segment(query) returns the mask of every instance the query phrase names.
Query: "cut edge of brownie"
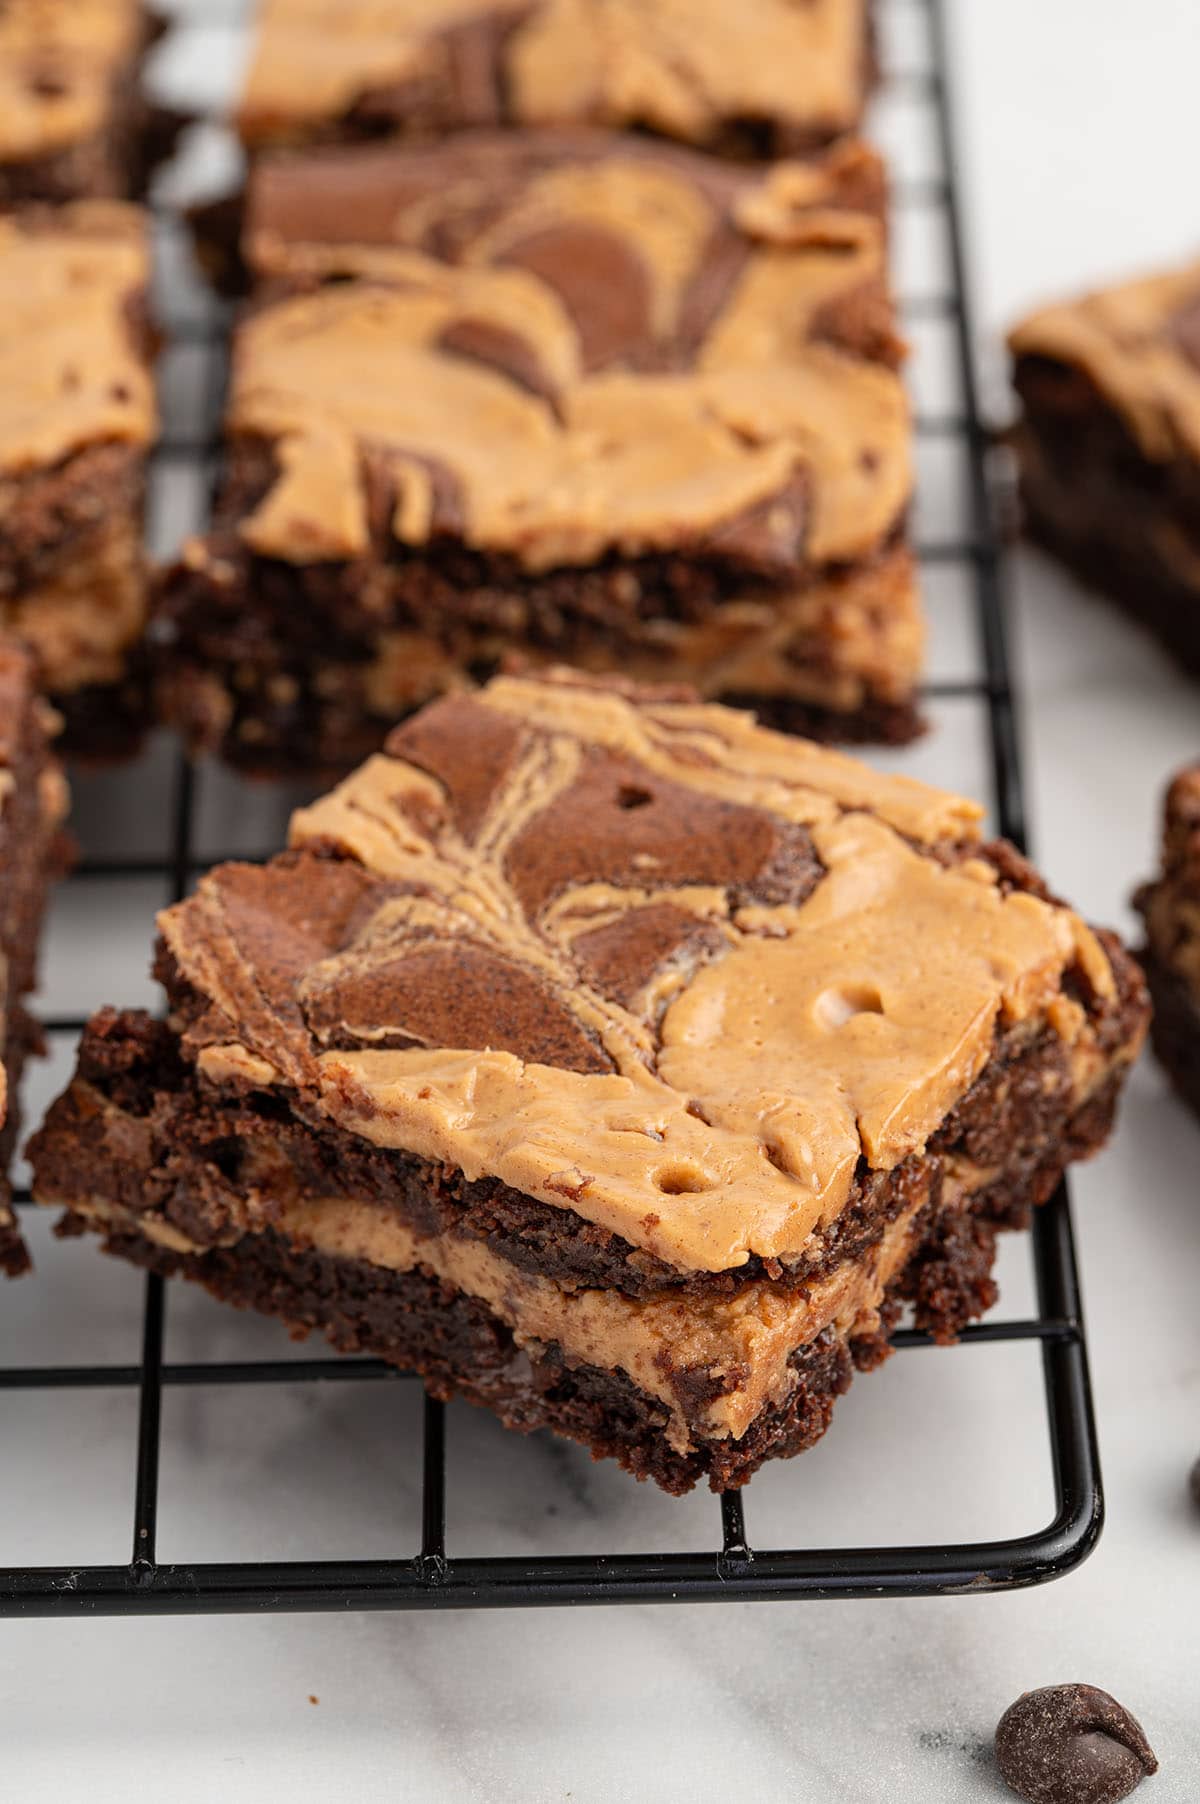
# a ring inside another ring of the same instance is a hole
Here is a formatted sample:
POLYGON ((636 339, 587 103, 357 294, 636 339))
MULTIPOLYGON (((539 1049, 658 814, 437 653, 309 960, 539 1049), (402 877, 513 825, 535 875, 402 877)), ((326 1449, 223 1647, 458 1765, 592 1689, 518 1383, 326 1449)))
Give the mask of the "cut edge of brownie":
POLYGON ((27 1057, 42 1050, 41 1033, 23 1003, 36 982, 39 933, 50 884, 67 866, 70 851, 62 824, 66 810, 65 782, 49 750, 56 720, 34 689, 32 656, 9 640, 0 636, 0 979, 0 1057, 3 1061, 4 1094, 0 1102, 0 1270, 16 1276, 29 1264, 10 1205, 8 1170, 20 1131, 20 1083, 27 1057))
POLYGON ((1112 600, 1192 674, 1200 677, 1200 585, 1185 581, 1163 547, 1164 537, 1189 549, 1193 563, 1200 558, 1200 468, 1189 484, 1177 481, 1171 468, 1146 456, 1114 405, 1081 367, 1027 352, 1015 358, 1013 379, 1024 413, 1009 438, 1017 459, 1023 524, 1028 537, 1070 568, 1089 588, 1112 600))
POLYGON ((1156 1056, 1180 1098, 1200 1117, 1200 1008, 1190 987, 1147 946, 1138 954, 1145 972, 1154 1011, 1151 1024, 1151 1041, 1156 1056))
MULTIPOLYGON (((570 1361, 556 1343, 519 1346, 509 1328, 480 1301, 421 1270, 400 1273, 294 1246, 270 1230, 235 1248, 195 1254, 171 1250, 136 1232, 117 1228, 105 1235, 105 1250, 166 1276, 182 1275, 202 1283, 217 1299, 280 1317, 300 1336, 320 1329, 339 1352, 373 1355, 419 1375, 430 1394, 445 1401, 455 1396, 494 1412, 507 1427, 525 1433, 546 1427, 587 1447, 595 1459, 613 1458, 637 1479, 651 1478, 671 1495, 683 1495, 705 1477, 715 1493, 740 1488, 767 1459, 793 1456, 813 1446, 829 1426, 834 1403, 849 1388, 854 1370, 871 1370, 888 1356, 890 1331, 911 1295, 925 1296, 943 1338, 950 1338, 993 1302, 994 1234, 985 1222, 946 1221, 931 1213, 908 1264, 885 1298, 878 1332, 851 1339, 828 1327, 812 1342, 795 1350, 790 1363, 793 1383, 785 1400, 764 1408, 741 1438, 694 1440, 686 1452, 671 1443, 669 1407, 634 1384, 623 1372, 570 1361)), ((58 1231, 68 1234, 89 1232, 92 1225, 68 1213, 58 1231)))

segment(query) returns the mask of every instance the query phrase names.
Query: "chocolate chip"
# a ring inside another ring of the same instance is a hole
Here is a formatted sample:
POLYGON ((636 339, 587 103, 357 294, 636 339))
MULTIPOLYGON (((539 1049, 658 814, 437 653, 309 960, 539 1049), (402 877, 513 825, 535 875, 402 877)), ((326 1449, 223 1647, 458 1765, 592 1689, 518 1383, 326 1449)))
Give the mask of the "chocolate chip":
POLYGON ((1157 1763, 1139 1723, 1108 1694, 1087 1684, 1068 1684, 1027 1692, 1005 1712, 996 1731, 995 1750, 1000 1771, 1011 1788, 1029 1804, 1115 1804, 1132 1792, 1144 1776, 1157 1771, 1157 1763))

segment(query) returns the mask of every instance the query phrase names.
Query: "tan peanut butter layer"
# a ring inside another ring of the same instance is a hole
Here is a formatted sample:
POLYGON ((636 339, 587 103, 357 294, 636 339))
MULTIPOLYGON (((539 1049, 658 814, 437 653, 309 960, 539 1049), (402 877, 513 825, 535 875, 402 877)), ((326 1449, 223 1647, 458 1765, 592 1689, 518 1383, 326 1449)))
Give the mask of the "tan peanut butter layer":
POLYGON ((1143 454, 1154 462, 1168 462, 1181 456, 1200 460, 1200 261, 1172 271, 1134 281, 1039 311, 1015 329, 1008 340, 1014 357, 1045 357, 1083 370, 1126 424, 1143 454))
POLYGON ((126 671, 128 649, 142 634, 146 609, 146 580, 140 520, 122 514, 90 537, 86 547, 57 562, 51 576, 9 598, 0 598, 0 624, 34 649, 47 691, 60 698, 90 685, 106 685, 119 681, 126 671))
POLYGON ((293 817, 291 853, 264 870, 225 866, 160 921, 167 948, 202 1007, 188 1039, 212 1081, 279 1083, 312 1094, 333 1121, 379 1145, 412 1151, 577 1212, 682 1269, 717 1270, 794 1253, 844 1206, 860 1160, 886 1170, 922 1146, 989 1059, 997 1026, 1048 1019, 1068 1043, 1082 1030, 1081 1011, 1055 1008, 1065 970, 1108 997, 1113 977, 1100 945, 1070 909, 1002 889, 986 859, 931 853, 978 838, 978 810, 958 797, 870 772, 853 760, 757 727, 750 716, 711 706, 626 695, 568 678, 495 681, 477 697, 454 697, 425 710, 329 797, 293 817))
POLYGON ((137 341, 132 315, 149 280, 149 256, 141 213, 120 203, 84 202, 53 210, 38 209, 0 219, 0 530, 14 499, 16 480, 88 446, 103 442, 148 445, 156 428, 153 381, 137 341))
MULTIPOLYGON (((313 1198, 285 1205, 270 1226, 292 1244, 398 1273, 424 1268, 462 1292, 479 1299, 510 1328, 521 1347, 557 1343, 569 1361, 624 1373, 643 1391, 667 1404, 673 1414, 667 1437, 678 1452, 690 1450, 694 1437, 740 1439, 764 1407, 784 1401, 796 1381, 788 1358, 832 1325, 841 1338, 875 1333, 885 1288, 904 1266, 911 1249, 913 1224, 927 1200, 923 1195, 885 1229, 882 1239, 864 1259, 843 1263, 833 1273, 800 1290, 786 1291, 766 1280, 752 1281, 731 1298, 707 1299, 666 1295, 637 1300, 607 1289, 564 1289, 545 1277, 522 1273, 482 1242, 449 1235, 422 1236, 392 1215, 345 1197, 313 1198), (674 1376, 700 1372, 709 1377, 720 1393, 684 1410, 674 1376)), ((169 1222, 126 1212, 103 1198, 70 1205, 88 1220, 138 1233, 178 1253, 205 1253, 169 1222)))
POLYGON ((1168 788, 1164 809, 1163 862, 1161 877, 1142 891, 1138 900, 1145 919, 1150 948, 1159 962, 1183 981, 1200 1007, 1200 764, 1181 771, 1168 788))
POLYGON ((370 545, 365 453, 384 457, 400 488, 391 531, 400 544, 422 545, 451 521, 468 546, 513 556, 528 570, 590 564, 610 551, 631 557, 677 549, 745 556, 767 570, 854 559, 876 549, 901 517, 911 489, 908 409, 895 375, 825 345, 802 346, 786 364, 737 364, 668 375, 581 371, 577 330, 552 292, 521 270, 452 269, 410 253, 404 283, 339 285, 275 305, 246 322, 235 351, 230 430, 272 443, 278 460, 278 477, 241 529, 254 551, 302 563, 362 556, 370 545))
POLYGON ((728 128, 761 124, 791 138, 829 138, 854 126, 861 114, 867 75, 865 0, 665 0, 406 0, 263 0, 255 52, 236 118, 248 146, 318 136, 359 115, 392 120, 403 129, 479 124, 627 123, 699 144, 719 139, 728 128))
POLYGON ((106 127, 113 103, 113 90, 141 46, 143 30, 142 0, 6 0, 0 11, 0 162, 22 162, 45 156, 92 136, 106 127))

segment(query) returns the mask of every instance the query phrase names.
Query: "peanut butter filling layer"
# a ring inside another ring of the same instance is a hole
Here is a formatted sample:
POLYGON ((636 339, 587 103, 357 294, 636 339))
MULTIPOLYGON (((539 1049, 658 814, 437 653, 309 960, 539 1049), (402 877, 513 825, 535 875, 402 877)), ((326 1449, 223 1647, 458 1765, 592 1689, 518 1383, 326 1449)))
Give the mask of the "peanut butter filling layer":
POLYGON ((21 162, 51 154, 101 131, 109 121, 114 87, 141 45, 143 24, 141 0, 8 0, 0 10, 0 161, 21 162))
POLYGON ((554 1207, 568 1207, 683 1270, 727 1270, 756 1255, 787 1258, 844 1207, 859 1162, 888 1171, 925 1142, 987 1063, 997 1026, 1048 1021, 1069 1048, 1084 1031, 1084 1013, 1059 995, 1068 969, 1096 996, 1113 995, 1113 974, 1101 946, 1072 910, 1002 886, 990 861, 966 855, 979 827, 973 805, 756 726, 750 717, 706 705, 638 698, 566 678, 496 681, 476 697, 451 698, 419 715, 338 790, 292 819, 292 853, 264 870, 224 866, 160 921, 166 948, 197 1001, 182 1029, 209 1082, 299 1088, 336 1123, 368 1140, 501 1181, 554 1207))
POLYGON ((639 125, 698 144, 718 137, 726 125, 762 120, 803 135, 832 136, 856 123, 864 99, 865 0, 746 0, 734 10, 722 0, 483 0, 263 0, 256 50, 238 111, 238 129, 249 146, 313 135, 376 95, 409 97, 419 120, 423 104, 442 128, 456 124, 585 122, 639 125))
MULTIPOLYGON (((19 481, 30 472, 57 463, 83 447, 103 443, 147 445, 155 433, 153 381, 135 335, 133 311, 149 281, 149 255, 140 212, 116 203, 89 202, 0 219, 0 516, 0 530, 17 503, 19 481)), ((0 14, 0 69, 4 67, 3 38, 6 14, 0 14)))
MULTIPOLYGON (((422 1267, 485 1304, 511 1329, 519 1346, 558 1342, 569 1361, 624 1373, 642 1390, 664 1402, 673 1412, 668 1436, 677 1451, 688 1451, 694 1436, 740 1439, 764 1407, 782 1401, 794 1384, 789 1357, 831 1325, 842 1338, 874 1331, 885 1289, 909 1257, 914 1221, 925 1199, 891 1224, 867 1261, 846 1264, 802 1292, 782 1293, 767 1280, 754 1281, 730 1299, 630 1298, 609 1290, 564 1290, 547 1279, 520 1272, 480 1242, 447 1236, 426 1238, 369 1204, 332 1196, 287 1205, 270 1226, 293 1244, 400 1273, 422 1267), (725 1384, 717 1398, 684 1412, 676 1379, 701 1372, 725 1384)), ((177 1252, 205 1253, 170 1223, 124 1211, 107 1200, 95 1199, 71 1207, 88 1219, 142 1234, 177 1252)))
POLYGON ((1083 370, 1125 423, 1146 459, 1164 464, 1182 456, 1200 460, 1200 261, 1175 270, 1137 280, 1043 309, 1019 325, 1010 336, 1010 349, 1015 357, 1045 357, 1083 370))
POLYGON ((57 565, 51 577, 38 586, 26 588, 10 600, 0 599, 0 624, 35 649, 46 686, 54 695, 62 697, 84 687, 117 682, 125 672, 127 651, 140 637, 145 621, 147 590, 140 521, 116 519, 82 550, 57 565))

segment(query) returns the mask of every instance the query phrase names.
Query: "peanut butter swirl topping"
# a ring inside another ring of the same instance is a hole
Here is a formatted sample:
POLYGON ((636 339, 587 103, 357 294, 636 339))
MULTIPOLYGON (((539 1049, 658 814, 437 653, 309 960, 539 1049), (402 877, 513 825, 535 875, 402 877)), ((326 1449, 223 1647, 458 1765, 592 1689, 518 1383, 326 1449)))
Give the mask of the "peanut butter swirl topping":
POLYGON ((149 261, 141 215, 132 207, 96 201, 0 219, 0 480, 52 463, 83 446, 107 442, 146 444, 153 435, 155 414, 152 379, 136 339, 135 310, 149 279, 149 261))
POLYGON ((143 29, 141 0, 6 0, 0 11, 0 161, 27 161, 59 151, 103 129, 112 105, 113 87, 137 49, 143 29))
POLYGON ((396 731, 385 752, 292 822, 292 851, 265 869, 225 866, 160 921, 166 946, 198 1000, 186 1039, 212 1082, 299 1089, 343 1128, 571 1209, 685 1270, 715 1270, 794 1253, 843 1207, 860 1161, 887 1170, 922 1146, 988 1061, 997 1025, 1051 1018, 1065 1037, 1077 1032, 1081 1010, 1053 1007, 1065 970, 1107 996, 1113 977, 1100 946, 1071 910, 1001 886, 988 859, 972 855, 979 815, 973 805, 767 730, 728 710, 559 679, 496 681, 477 697, 443 700, 396 731))
POLYGON ((317 133, 335 121, 389 117, 414 130, 485 124, 589 123, 638 126, 701 145, 719 138, 727 127, 753 123, 797 140, 829 138, 855 125, 861 113, 865 88, 866 0, 658 0, 394 0, 264 0, 255 55, 239 108, 239 129, 249 144, 317 133))
POLYGON ((1044 357, 1082 369, 1124 420, 1145 457, 1163 463, 1181 455, 1200 459, 1200 261, 1174 270, 1140 279, 1041 310, 1019 325, 1009 337, 1013 355, 1044 357))
POLYGON ((253 317, 239 333, 229 422, 235 436, 272 449, 275 476, 240 528, 252 551, 298 563, 361 557, 387 533, 402 547, 450 536, 534 570, 676 551, 737 562, 752 574, 793 578, 805 563, 840 563, 876 552, 900 521, 910 490, 907 405, 891 366, 900 359, 885 271, 882 172, 874 152, 852 142, 811 161, 736 171, 675 147, 580 130, 526 135, 470 134, 431 149, 363 149, 268 161, 253 180, 245 247, 250 265, 294 290, 253 317))

